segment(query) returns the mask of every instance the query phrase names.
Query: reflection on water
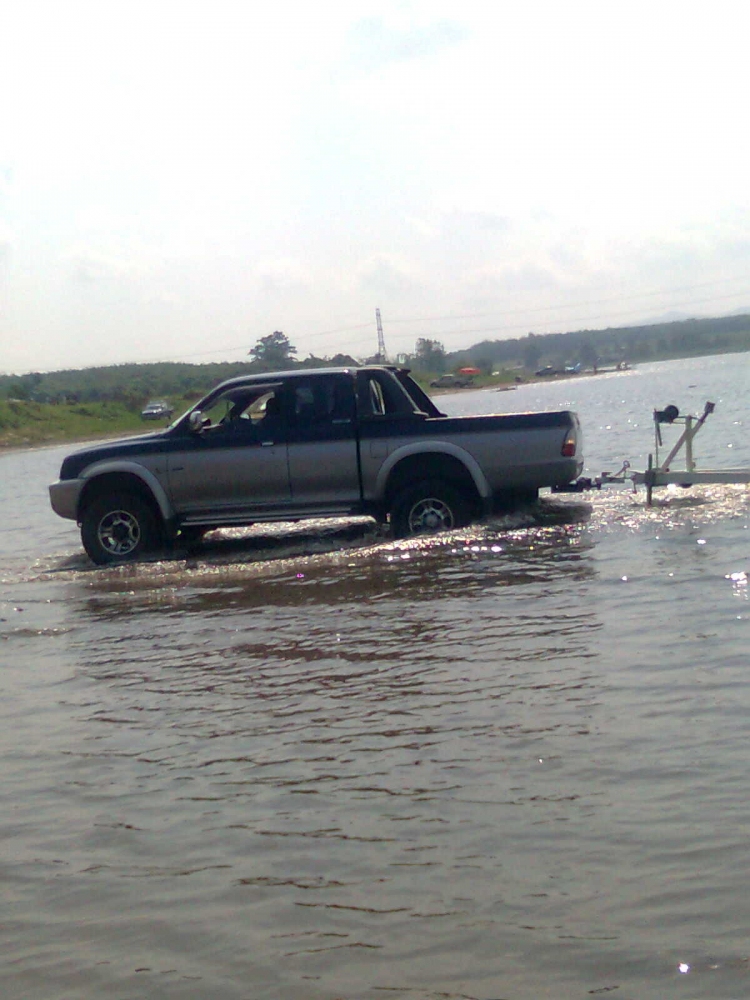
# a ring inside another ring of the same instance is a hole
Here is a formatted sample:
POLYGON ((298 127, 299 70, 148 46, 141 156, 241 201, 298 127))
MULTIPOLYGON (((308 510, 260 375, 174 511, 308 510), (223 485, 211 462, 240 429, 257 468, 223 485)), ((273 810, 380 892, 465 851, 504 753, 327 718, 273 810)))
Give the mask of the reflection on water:
MULTIPOLYGON (((529 892, 547 826, 595 813, 603 793, 563 786, 560 742, 588 737, 599 697, 592 642, 600 625, 594 610, 572 609, 563 595, 589 578, 580 534, 556 527, 547 535, 510 539, 493 553, 494 532, 432 542, 369 547, 346 556, 354 566, 310 558, 265 578, 247 578, 239 568, 176 571, 176 591, 115 587, 73 601, 73 614, 87 625, 67 636, 84 696, 71 704, 90 750, 78 762, 74 798, 109 814, 85 839, 87 877, 136 880, 151 909, 170 919, 167 885, 186 878, 219 892, 222 921, 244 926, 246 941, 268 967, 283 967, 286 988, 300 979, 328 984, 322 995, 377 995, 378 990, 434 995, 421 989, 424 963, 443 965, 435 995, 465 995, 461 981, 495 965, 498 944, 484 957, 471 951, 517 922, 539 923, 538 899, 529 892), (180 851, 166 864, 158 849, 165 826, 180 851), (536 846, 524 852, 529 809, 539 829, 536 846), (514 871, 507 871, 503 840, 515 842, 514 871), (502 813, 502 839, 495 825, 502 813)), ((248 973, 247 957, 224 958, 235 977, 248 973)), ((519 945, 506 938, 509 959, 519 945)), ((535 887, 550 876, 535 873, 535 887)))
MULTIPOLYGON (((89 572, 73 566, 38 578, 37 585, 65 589, 65 624, 48 631, 49 655, 68 665, 54 698, 76 722, 76 734, 47 775, 63 794, 71 818, 55 840, 55 888, 45 890, 45 939, 61 947, 57 924, 70 906, 98 914, 86 933, 90 951, 109 957, 108 981, 125 990, 137 974, 124 963, 114 929, 133 945, 151 996, 244 996, 239 983, 250 976, 255 996, 317 995, 374 996, 380 991, 467 996, 462 982, 492 975, 499 951, 524 965, 508 928, 536 918, 528 881, 542 843, 524 852, 528 809, 540 828, 597 810, 602 792, 561 787, 561 742, 590 735, 599 698, 594 641, 601 624, 594 608, 570 606, 570 589, 586 586, 596 572, 583 528, 587 507, 573 505, 567 518, 552 508, 530 529, 527 517, 426 540, 390 543, 345 533, 335 551, 293 556, 272 541, 270 563, 257 539, 215 538, 187 559, 89 572), (518 845, 511 873, 496 831, 500 810, 504 837, 518 845), (198 905, 198 927, 180 929, 179 913, 198 905), (505 941, 484 956, 471 953, 499 932, 505 941), (434 991, 424 988, 426 964, 440 966, 434 991), (216 920, 224 928, 219 938, 205 931, 216 920)), ((21 874, 50 852, 27 825, 15 848, 21 874)), ((11 648, 23 650, 32 630, 6 633, 11 648)), ((30 955, 20 969, 31 983, 41 982, 30 955)), ((70 983, 80 991, 93 972, 90 966, 70 983)), ((34 916, 29 909, 17 928, 20 941, 34 916)))
MULTIPOLYGON (((151 606, 154 589, 166 600, 186 600, 195 611, 215 601, 219 607, 266 607, 269 603, 299 605, 358 600, 365 602, 386 599, 395 601, 448 598, 459 592, 464 597, 491 587, 529 583, 582 569, 580 553, 590 546, 574 523, 538 531, 500 531, 489 526, 476 526, 450 535, 392 543, 366 544, 348 547, 344 541, 328 555, 307 555, 306 543, 296 546, 288 539, 283 556, 270 555, 257 537, 249 547, 243 539, 217 540, 188 557, 152 564, 127 565, 96 572, 90 606, 107 605, 106 594, 116 595, 111 604, 112 614, 119 614, 142 601, 151 606)), ((87 569, 74 577, 88 586, 91 582, 87 569)))

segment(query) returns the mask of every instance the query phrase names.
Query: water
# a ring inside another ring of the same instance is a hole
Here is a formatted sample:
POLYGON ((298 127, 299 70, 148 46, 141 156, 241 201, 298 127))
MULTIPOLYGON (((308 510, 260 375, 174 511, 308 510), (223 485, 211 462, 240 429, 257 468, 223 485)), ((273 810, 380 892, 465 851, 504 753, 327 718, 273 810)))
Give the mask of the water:
MULTIPOLYGON (((499 998, 738 998, 750 995, 750 903, 746 888, 750 793, 747 771, 750 707, 747 671, 750 489, 738 485, 657 491, 653 509, 627 488, 546 500, 540 512, 511 517, 425 541, 383 542, 366 522, 217 534, 197 556, 97 570, 83 557, 76 528, 52 515, 45 491, 68 447, 0 455, 1 884, 0 985, 7 1000, 208 1000, 499 998)), ((617 468, 626 457, 641 469, 652 442, 651 410, 671 402, 697 413, 710 398, 718 407, 695 443, 704 468, 750 466, 747 430, 748 355, 649 365, 617 375, 442 397, 441 406, 453 413, 574 406, 582 417, 590 475, 617 468)))

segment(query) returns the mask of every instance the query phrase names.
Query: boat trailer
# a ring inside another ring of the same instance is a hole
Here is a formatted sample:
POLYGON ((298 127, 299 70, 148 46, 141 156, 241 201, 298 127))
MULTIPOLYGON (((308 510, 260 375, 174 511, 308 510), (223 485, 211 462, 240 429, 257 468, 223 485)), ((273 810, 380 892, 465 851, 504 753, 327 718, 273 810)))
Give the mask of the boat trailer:
POLYGON ((707 401, 700 417, 689 415, 680 416, 678 408, 672 404, 653 412, 654 432, 654 451, 648 455, 648 468, 642 472, 631 470, 630 462, 626 461, 617 473, 611 474, 604 472, 598 477, 592 479, 583 477, 566 486, 552 488, 553 493, 580 492, 591 489, 598 489, 607 484, 632 482, 634 491, 639 484, 646 485, 647 506, 652 506, 653 488, 675 484, 685 488, 700 484, 727 484, 750 483, 750 469, 696 470, 693 451, 693 440, 715 408, 715 403, 707 401), (661 428, 663 424, 684 426, 684 429, 664 460, 660 464, 660 449, 664 448, 661 428), (683 449, 685 469, 675 469, 672 464, 683 449))

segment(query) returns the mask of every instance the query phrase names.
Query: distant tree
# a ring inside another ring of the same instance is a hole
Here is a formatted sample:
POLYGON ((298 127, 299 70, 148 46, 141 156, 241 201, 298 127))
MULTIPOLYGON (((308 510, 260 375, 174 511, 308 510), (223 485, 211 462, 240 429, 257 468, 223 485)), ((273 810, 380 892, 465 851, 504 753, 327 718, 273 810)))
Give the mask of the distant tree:
POLYGON ((527 338, 523 343, 523 363, 525 368, 529 370, 537 370, 542 356, 542 350, 538 339, 533 333, 529 333, 527 338))
POLYGON ((35 397, 39 386, 42 381, 43 377, 40 373, 29 373, 29 374, 15 378, 8 383, 7 393, 9 397, 25 401, 29 400, 35 397))
POLYGON ((297 360, 291 356, 296 354, 296 349, 282 331, 274 331, 273 333, 259 339, 249 353, 255 364, 268 370, 278 370, 289 366, 297 360))
POLYGON ((439 373, 444 372, 446 367, 446 353, 443 344, 439 341, 426 338, 419 338, 416 343, 415 350, 412 360, 415 368, 421 371, 439 373))
POLYGON ((321 358, 317 357, 312 354, 298 363, 299 367, 305 369, 311 369, 333 367, 351 367, 355 368, 359 367, 359 363, 353 358, 346 354, 339 353, 330 358, 326 357, 321 358))
POLYGON ((578 359, 584 368, 589 368, 596 369, 598 360, 598 354, 591 340, 587 339, 581 342, 578 354, 578 359))
POLYGON ((325 358, 318 357, 310 353, 307 357, 297 362, 298 367, 305 369, 316 369, 330 366, 330 362, 325 358))
POLYGON ((329 363, 332 367, 359 367, 359 362, 351 356, 346 354, 339 353, 330 358, 329 363))

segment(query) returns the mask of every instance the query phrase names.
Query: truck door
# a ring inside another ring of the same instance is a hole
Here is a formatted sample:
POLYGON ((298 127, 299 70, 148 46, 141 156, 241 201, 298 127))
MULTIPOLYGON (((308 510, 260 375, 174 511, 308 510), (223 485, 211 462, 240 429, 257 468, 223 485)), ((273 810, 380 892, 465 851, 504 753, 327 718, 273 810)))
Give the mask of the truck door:
POLYGON ((242 516, 254 511, 289 503, 290 497, 286 436, 279 395, 281 385, 241 387, 217 398, 205 415, 206 425, 202 433, 187 433, 182 448, 178 445, 168 458, 169 489, 175 510, 182 516, 242 516))
POLYGON ((385 460, 394 449, 418 440, 428 433, 426 423, 426 413, 417 409, 417 405, 391 371, 372 369, 360 369, 357 373, 361 474, 364 499, 370 499, 376 496, 378 476, 385 460))
POLYGON ((286 382, 286 407, 289 471, 293 505, 343 506, 357 503, 361 496, 359 472, 354 384, 352 375, 345 373, 311 375, 295 377, 286 382))

